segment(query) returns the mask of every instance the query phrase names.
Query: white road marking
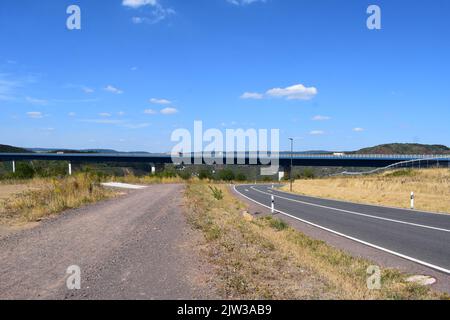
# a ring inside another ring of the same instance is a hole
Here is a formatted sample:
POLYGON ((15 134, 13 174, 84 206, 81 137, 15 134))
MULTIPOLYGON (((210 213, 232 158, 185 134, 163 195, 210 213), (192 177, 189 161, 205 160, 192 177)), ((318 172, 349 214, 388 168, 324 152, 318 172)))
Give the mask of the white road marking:
MULTIPOLYGON (((308 221, 278 210, 279 213, 294 219, 310 225, 329 232, 337 235, 351 240, 385 252, 392 254, 410 261, 420 264, 445 273, 450 274, 450 270, 430 263, 424 261, 416 258, 405 255, 389 249, 376 245, 354 237, 352 237, 334 230, 324 227, 308 221)), ((271 209, 270 207, 263 204, 243 194, 236 189, 236 185, 233 186, 235 192, 246 198, 251 201, 260 205, 266 208, 271 209)))
MULTIPOLYGON (((419 224, 404 221, 393 219, 376 216, 361 213, 342 209, 315 204, 294 199, 284 197, 277 195, 274 196, 283 199, 311 206, 337 211, 349 214, 361 216, 387 221, 403 224, 424 228, 445 232, 450 232, 450 230, 442 228, 435 227, 419 224)), ((272 195, 271 194, 264 192, 253 187, 251 189, 260 193, 268 195, 272 195)))
POLYGON ((147 188, 147 186, 135 185, 122 183, 114 182, 110 182, 106 183, 101 183, 102 186, 109 187, 127 189, 135 189, 135 190, 147 188))
MULTIPOLYGON (((360 205, 364 205, 382 208, 387 208, 397 210, 406 211, 411 213, 415 213, 419 212, 423 214, 427 214, 445 216, 450 217, 450 214, 448 213, 439 212, 425 211, 414 210, 409 208, 404 208, 392 206, 377 204, 365 204, 358 202, 351 201, 332 198, 314 196, 308 195, 306 197, 315 199, 320 200, 326 200, 333 201, 350 204, 360 205)), ((293 195, 297 195, 294 193, 284 191, 284 193, 293 195)))

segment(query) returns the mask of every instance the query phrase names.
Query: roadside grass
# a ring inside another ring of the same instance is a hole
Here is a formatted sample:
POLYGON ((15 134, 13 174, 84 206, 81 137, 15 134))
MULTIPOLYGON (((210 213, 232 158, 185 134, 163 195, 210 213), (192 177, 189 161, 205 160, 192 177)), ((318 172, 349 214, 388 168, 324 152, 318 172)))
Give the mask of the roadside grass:
MULTIPOLYGON (((444 213, 450 213, 450 169, 400 169, 373 175, 352 177, 343 176, 309 180, 296 180, 293 185, 293 191, 300 194, 319 197, 362 203, 406 208, 410 208, 410 193, 415 192, 415 209, 420 210, 444 213)), ((289 188, 287 186, 282 189, 288 192, 289 188)))
POLYGON ((127 176, 120 177, 114 176, 116 177, 111 177, 109 180, 111 181, 124 183, 137 184, 168 184, 183 183, 186 181, 185 180, 178 176, 174 177, 163 177, 155 175, 140 176, 130 175, 125 175, 127 176))
POLYGON ((382 286, 380 290, 367 290, 367 268, 374 264, 367 260, 353 257, 340 250, 333 248, 322 241, 314 240, 293 229, 286 223, 271 216, 256 218, 245 212, 246 206, 232 195, 227 185, 215 185, 223 194, 223 199, 217 201, 206 183, 188 183, 186 190, 186 203, 188 207, 188 220, 192 226, 202 231, 204 235, 203 250, 214 267, 216 275, 214 279, 221 295, 225 298, 238 299, 441 299, 448 299, 448 295, 441 295, 433 292, 427 288, 404 281, 407 275, 391 269, 382 269, 382 286))
MULTIPOLYGON (((64 210, 77 207, 115 196, 115 192, 100 186, 100 179, 95 175, 85 173, 81 173, 70 177, 60 178, 39 178, 19 182, 26 186, 27 190, 12 195, 6 198, 0 200, 0 224, 9 225, 15 225, 38 221, 47 216, 58 213, 64 210)), ((9 183, 18 183, 11 180, 9 183)))

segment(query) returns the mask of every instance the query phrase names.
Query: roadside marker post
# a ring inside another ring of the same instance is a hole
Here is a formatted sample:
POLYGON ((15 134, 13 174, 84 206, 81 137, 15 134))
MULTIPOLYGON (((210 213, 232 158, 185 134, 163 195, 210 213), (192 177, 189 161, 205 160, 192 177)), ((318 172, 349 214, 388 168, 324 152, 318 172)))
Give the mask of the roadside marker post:
POLYGON ((271 197, 271 213, 274 214, 275 212, 275 199, 273 195, 271 197))
POLYGON ((414 210, 414 205, 415 197, 414 192, 411 192, 410 200, 411 202, 411 209, 414 210))
POLYGON ((68 171, 70 177, 72 174, 72 165, 70 161, 68 164, 68 171))
POLYGON ((15 162, 13 159, 12 163, 12 167, 13 173, 16 173, 16 169, 15 162))

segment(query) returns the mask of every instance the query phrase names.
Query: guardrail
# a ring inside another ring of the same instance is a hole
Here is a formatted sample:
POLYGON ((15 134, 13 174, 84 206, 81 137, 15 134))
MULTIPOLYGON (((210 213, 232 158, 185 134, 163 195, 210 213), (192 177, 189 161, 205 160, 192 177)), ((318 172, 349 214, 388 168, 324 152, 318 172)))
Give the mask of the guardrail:
POLYGON ((331 175, 331 176, 346 175, 354 175, 352 176, 361 175, 368 175, 378 173, 389 170, 400 168, 416 168, 416 163, 418 168, 430 168, 430 161, 432 166, 434 165, 440 167, 439 161, 447 162, 447 167, 450 168, 450 163, 449 159, 450 157, 446 156, 447 157, 430 157, 418 159, 403 161, 389 165, 385 167, 373 169, 373 170, 358 172, 351 172, 345 171, 341 173, 331 175), (424 165, 421 164, 424 163, 424 165))

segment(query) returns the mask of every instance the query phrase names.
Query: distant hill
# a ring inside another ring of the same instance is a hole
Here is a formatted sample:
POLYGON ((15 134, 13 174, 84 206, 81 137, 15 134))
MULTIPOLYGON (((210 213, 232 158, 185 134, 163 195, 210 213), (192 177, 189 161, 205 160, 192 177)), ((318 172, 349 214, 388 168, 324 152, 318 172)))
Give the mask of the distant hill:
POLYGON ((59 152, 70 153, 117 153, 117 151, 109 149, 90 149, 80 150, 68 149, 48 148, 30 148, 31 151, 39 153, 55 153, 59 152))
POLYGON ((123 153, 144 154, 148 154, 148 152, 143 151, 123 152, 111 149, 82 149, 78 150, 68 149, 46 148, 30 148, 31 151, 39 153, 55 153, 59 152, 70 153, 101 153, 106 154, 123 153))
POLYGON ((32 152, 26 149, 16 147, 7 145, 4 145, 0 144, 0 153, 30 153, 32 152))
MULTIPOLYGON (((361 149, 357 151, 349 152, 344 152, 348 154, 427 154, 431 155, 436 154, 450 154, 450 148, 444 145, 430 145, 420 144, 398 143, 394 143, 390 144, 385 144, 361 149)), ((142 154, 152 154, 144 151, 126 152, 122 152, 111 149, 93 149, 75 150, 51 148, 31 148, 27 149, 6 145, 0 145, 0 153, 30 153, 34 152, 39 153, 54 153, 58 152, 71 153, 110 153, 108 154, 117 153, 142 154)), ((308 151, 298 152, 296 153, 313 154, 328 154, 333 152, 317 150, 315 151, 308 151)))
POLYGON ((436 154, 450 154, 450 148, 444 145, 429 145, 421 144, 399 143, 395 143, 391 144, 385 144, 367 148, 365 148, 353 153, 364 154, 427 154, 431 155, 436 154))

